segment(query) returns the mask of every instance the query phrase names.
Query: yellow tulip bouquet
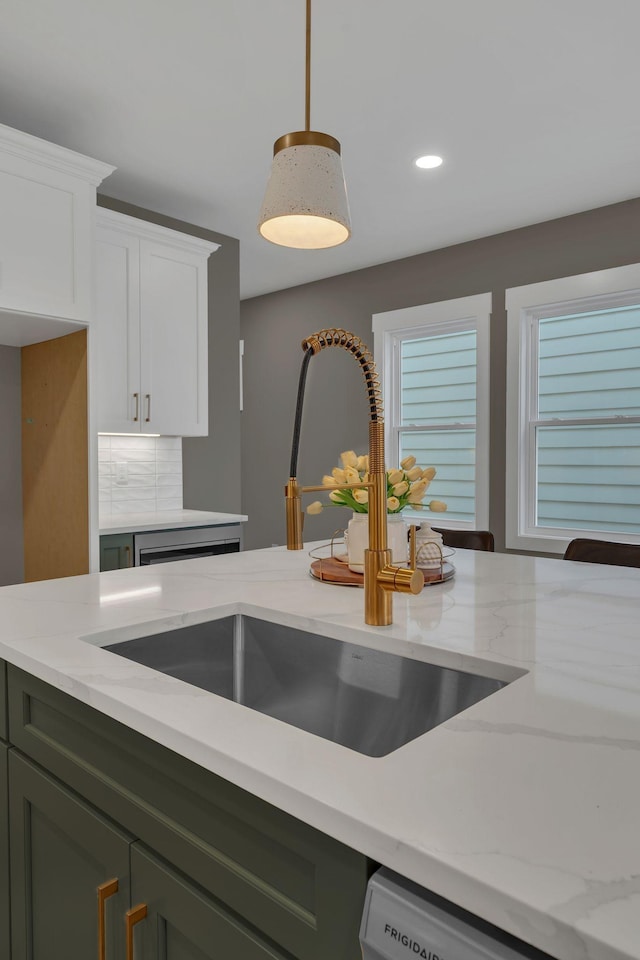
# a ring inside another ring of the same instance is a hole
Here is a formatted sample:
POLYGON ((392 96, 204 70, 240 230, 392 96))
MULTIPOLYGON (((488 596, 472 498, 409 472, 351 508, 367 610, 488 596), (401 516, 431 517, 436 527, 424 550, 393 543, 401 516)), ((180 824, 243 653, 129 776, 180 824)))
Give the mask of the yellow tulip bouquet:
MULTIPOLYGON (((423 502, 430 483, 436 474, 436 469, 432 467, 423 468, 416 465, 416 458, 408 455, 400 462, 400 467, 387 471, 387 514, 398 514, 407 506, 415 510, 427 509, 434 512, 445 512, 448 506, 441 500, 432 500, 427 503, 423 502)), ((330 505, 350 507, 356 513, 368 513, 369 490, 365 489, 332 489, 343 483, 367 482, 369 468, 368 455, 358 455, 353 451, 345 451, 340 456, 342 466, 333 468, 331 475, 323 476, 323 484, 329 492, 330 505)), ((326 506, 320 501, 315 501, 309 505, 306 512, 310 514, 319 514, 326 506)))

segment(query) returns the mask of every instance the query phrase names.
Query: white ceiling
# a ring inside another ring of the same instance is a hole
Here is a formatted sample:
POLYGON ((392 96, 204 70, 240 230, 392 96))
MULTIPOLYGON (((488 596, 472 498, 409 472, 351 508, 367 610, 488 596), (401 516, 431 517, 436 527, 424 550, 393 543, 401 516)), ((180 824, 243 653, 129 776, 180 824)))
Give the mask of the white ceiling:
POLYGON ((104 193, 240 238, 242 296, 247 297, 640 195, 640 125, 638 121, 640 0, 314 0, 312 35, 312 126, 341 140, 353 227, 352 240, 330 251, 293 251, 271 245, 257 235, 256 222, 276 137, 304 126, 304 0, 3 0, 0 33, 0 121, 118 166, 101 188, 104 193), (411 160, 424 152, 442 154, 446 163, 436 171, 417 171, 411 160))

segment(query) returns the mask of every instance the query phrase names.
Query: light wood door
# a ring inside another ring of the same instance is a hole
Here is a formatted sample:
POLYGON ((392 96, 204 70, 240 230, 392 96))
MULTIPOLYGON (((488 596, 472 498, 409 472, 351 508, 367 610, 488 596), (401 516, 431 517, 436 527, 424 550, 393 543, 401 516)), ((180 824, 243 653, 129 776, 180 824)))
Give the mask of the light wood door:
POLYGON ((88 454, 87 383, 87 345, 86 330, 22 348, 22 471, 25 581, 32 581, 89 573, 88 454))
POLYGON ((140 281, 142 424, 143 432, 189 436, 206 435, 208 431, 208 359, 207 354, 208 330, 206 257, 162 243, 142 240, 140 244, 140 281))

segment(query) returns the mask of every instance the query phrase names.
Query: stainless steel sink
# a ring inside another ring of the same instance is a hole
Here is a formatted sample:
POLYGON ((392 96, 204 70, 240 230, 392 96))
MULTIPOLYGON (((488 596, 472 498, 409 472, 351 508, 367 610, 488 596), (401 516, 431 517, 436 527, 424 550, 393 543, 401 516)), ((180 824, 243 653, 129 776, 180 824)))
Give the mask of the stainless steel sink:
POLYGON ((109 645, 105 649, 351 749, 373 757, 384 756, 503 687, 507 682, 434 665, 246 616, 237 615, 109 645))

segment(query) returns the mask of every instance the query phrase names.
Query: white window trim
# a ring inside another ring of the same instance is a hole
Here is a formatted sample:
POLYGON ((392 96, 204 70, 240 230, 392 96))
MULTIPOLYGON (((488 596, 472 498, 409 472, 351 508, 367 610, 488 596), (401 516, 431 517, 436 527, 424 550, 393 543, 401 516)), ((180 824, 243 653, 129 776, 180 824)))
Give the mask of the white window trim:
MULTIPOLYGON (((626 266, 512 288, 506 291, 507 326, 507 402, 506 465, 506 548, 513 549, 562 554, 573 538, 611 539, 607 532, 556 528, 547 533, 533 526, 535 486, 535 458, 531 455, 529 443, 532 405, 536 395, 537 365, 533 342, 532 321, 564 312, 576 313, 597 309, 599 302, 618 306, 640 301, 640 264, 626 266)), ((622 542, 639 542, 636 536, 616 533, 615 540, 622 542)))
MULTIPOLYGON (((477 295, 374 314, 372 320, 374 339, 374 356, 381 378, 384 408, 392 413, 396 412, 399 399, 399 391, 393 358, 399 339, 422 328, 428 328, 428 335, 444 334, 455 330, 476 329, 477 349, 476 446, 475 495, 475 523, 449 520, 446 513, 439 515, 428 513, 429 520, 454 529, 488 529, 489 525, 489 348, 492 301, 491 292, 477 295)), ((394 450, 391 416, 385 423, 385 443, 388 465, 397 454, 394 450)), ((446 490, 442 495, 446 502, 446 490)))

